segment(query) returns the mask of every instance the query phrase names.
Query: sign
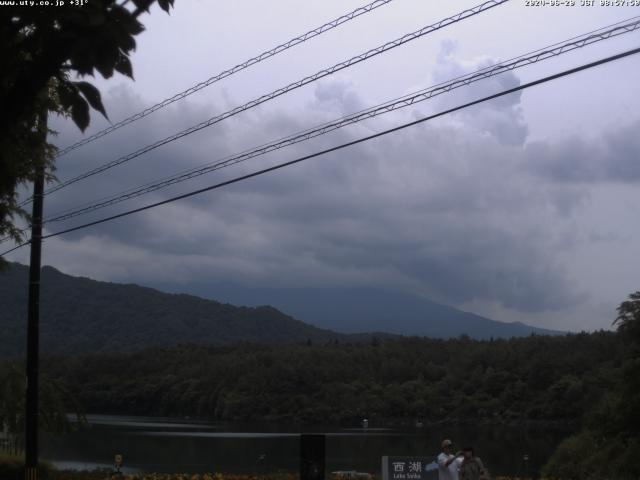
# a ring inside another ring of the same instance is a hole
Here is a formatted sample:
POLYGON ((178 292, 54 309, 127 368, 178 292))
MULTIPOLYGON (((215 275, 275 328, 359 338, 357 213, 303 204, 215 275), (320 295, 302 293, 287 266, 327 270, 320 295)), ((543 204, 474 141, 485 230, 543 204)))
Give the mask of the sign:
POLYGON ((383 480, 431 480, 437 477, 437 464, 434 460, 434 457, 404 456, 382 456, 382 476, 383 480))
POLYGON ((121 454, 116 454, 115 457, 115 466, 119 468, 120 467, 122 466, 123 460, 123 455, 121 454))

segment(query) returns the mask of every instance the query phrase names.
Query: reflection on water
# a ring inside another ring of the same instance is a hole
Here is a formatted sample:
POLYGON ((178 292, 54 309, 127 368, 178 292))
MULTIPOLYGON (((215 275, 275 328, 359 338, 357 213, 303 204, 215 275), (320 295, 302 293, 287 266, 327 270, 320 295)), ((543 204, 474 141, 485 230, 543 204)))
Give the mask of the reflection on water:
POLYGON ((88 415, 87 418, 92 425, 104 425, 130 427, 153 428, 160 428, 164 427, 171 428, 186 428, 184 429, 210 428, 214 426, 213 424, 192 422, 190 423, 179 423, 181 420, 163 417, 147 417, 125 416, 99 415, 88 415))
POLYGON ((58 468, 66 470, 82 470, 101 469, 110 468, 113 466, 109 464, 100 464, 92 462, 70 461, 57 461, 55 463, 58 468))
POLYGON ((132 432, 139 435, 165 436, 192 437, 228 438, 268 438, 291 437, 297 437, 299 434, 291 433, 272 433, 250 432, 189 432, 167 431, 147 431, 143 432, 132 432))
MULTIPOLYGON (((90 426, 68 435, 54 438, 46 436, 42 440, 42 456, 62 468, 85 469, 111 467, 114 454, 123 453, 126 472, 195 472, 214 471, 255 474, 276 471, 296 471, 299 463, 299 438, 300 428, 278 424, 245 424, 211 423, 182 419, 94 415, 89 417, 90 426)), ((427 427, 400 429, 323 427, 305 428, 304 432, 323 433, 327 435, 327 470, 355 470, 379 474, 382 455, 405 455, 436 456, 442 438, 452 438, 458 446, 473 445, 493 474, 527 475, 537 473, 565 433, 547 429, 535 430, 511 427, 427 427)))

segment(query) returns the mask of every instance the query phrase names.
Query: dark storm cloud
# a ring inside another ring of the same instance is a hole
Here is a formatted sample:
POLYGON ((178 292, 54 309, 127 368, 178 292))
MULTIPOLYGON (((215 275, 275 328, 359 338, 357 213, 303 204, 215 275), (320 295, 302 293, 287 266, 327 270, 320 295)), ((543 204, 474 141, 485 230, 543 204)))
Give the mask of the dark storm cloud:
MULTIPOLYGON (((227 281, 248 285, 311 286, 372 285, 416 291, 453 304, 476 301, 494 302, 522 312, 542 311, 578 305, 583 299, 570 280, 560 255, 581 240, 570 219, 588 200, 588 191, 564 181, 638 178, 640 173, 631 160, 639 152, 633 124, 608 134, 593 144, 579 140, 559 144, 525 143, 528 132, 520 107, 520 95, 513 95, 445 120, 425 125, 232 186, 51 241, 56 265, 88 268, 94 276, 118 280, 199 283, 227 281)), ((341 79, 319 83, 301 116, 278 107, 256 109, 141 157, 133 162, 51 196, 46 202, 50 213, 192 167, 357 110, 366 104, 349 82, 341 79)), ((181 103, 74 153, 60 162, 60 178, 67 178, 229 108, 222 100, 216 104, 181 103)), ((377 120, 375 130, 364 124, 250 162, 89 216, 84 221, 222 180, 233 175, 324 148, 400 123, 410 113, 405 112, 377 120)), ((458 92, 457 103, 519 84, 517 76, 509 74, 458 92)), ((140 108, 144 102, 120 88, 107 98, 113 119, 140 108)), ((436 79, 449 78, 490 61, 484 58, 472 65, 461 65, 444 51, 435 72, 436 79)), ((62 145, 72 137, 66 125, 59 125, 62 145)), ((436 107, 451 101, 442 96, 436 107)))
POLYGON ((551 180, 561 182, 622 182, 627 183, 640 181, 640 137, 638 133, 640 129, 640 120, 635 122, 619 125, 590 140, 577 137, 570 138, 554 144, 535 142, 528 146, 526 150, 526 165, 531 172, 551 180))
MULTIPOLYGON (((536 234, 536 222, 549 222, 547 214, 534 220, 540 210, 555 209, 555 197, 523 183, 512 159, 522 151, 482 132, 469 133, 448 125, 422 127, 351 149, 193 199, 74 234, 66 239, 75 256, 86 250, 86 256, 98 254, 102 257, 94 262, 117 276, 185 278, 195 281, 231 279, 245 284, 318 285, 372 285, 411 289, 454 303, 487 298, 524 311, 551 309, 573 303, 577 298, 554 254, 554 241, 536 234), (137 258, 136 274, 126 266, 137 258)), ((309 125, 286 116, 270 112, 249 114, 217 132, 208 132, 199 139, 158 151, 127 166, 109 173, 109 181, 97 177, 92 183, 61 193, 59 202, 69 204, 134 184, 142 178, 159 177, 207 160, 211 150, 228 153, 236 145, 256 143, 255 134, 260 125, 269 125, 269 136, 281 136, 309 125)), ((318 87, 316 97, 310 104, 318 121, 341 114, 342 99, 350 98, 354 106, 362 104, 346 82, 318 87)), ((172 121, 158 118, 132 133, 82 150, 90 159, 92 150, 104 158, 111 144, 117 152, 134 148, 157 136, 172 121)), ((316 142, 314 150, 366 133, 367 128, 359 127, 316 142)), ((183 105, 179 120, 201 120, 202 108, 191 110, 183 105)), ((301 145, 275 158, 290 158, 309 149, 301 145)), ((145 203, 168 194, 163 192, 145 199, 145 203)))

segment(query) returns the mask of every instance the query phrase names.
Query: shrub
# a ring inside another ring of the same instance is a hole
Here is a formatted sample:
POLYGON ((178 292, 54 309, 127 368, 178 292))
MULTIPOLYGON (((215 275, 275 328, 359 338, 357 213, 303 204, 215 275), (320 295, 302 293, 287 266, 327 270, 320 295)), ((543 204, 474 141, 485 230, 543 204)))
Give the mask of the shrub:
MULTIPOLYGON (((19 455, 5 454, 0 453, 0 479, 5 480, 24 480, 24 457, 19 455)), ((42 477, 43 480, 50 480, 53 469, 49 464, 41 463, 40 465, 42 477)))

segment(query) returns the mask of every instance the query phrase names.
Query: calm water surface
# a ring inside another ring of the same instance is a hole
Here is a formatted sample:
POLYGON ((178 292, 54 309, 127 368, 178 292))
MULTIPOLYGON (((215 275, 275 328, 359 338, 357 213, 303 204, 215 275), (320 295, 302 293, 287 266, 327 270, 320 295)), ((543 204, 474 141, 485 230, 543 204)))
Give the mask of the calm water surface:
MULTIPOLYGON (((277 471, 296 471, 298 467, 300 427, 275 424, 208 423, 183 419, 89 415, 90 426, 65 436, 42 438, 41 456, 62 468, 83 469, 111 467, 114 454, 122 452, 128 471, 159 472, 222 472, 255 474, 277 471)), ((437 456, 440 441, 444 438, 452 438, 458 447, 472 444, 493 475, 516 475, 535 474, 546 461, 567 432, 547 429, 530 429, 510 427, 432 427, 397 429, 324 427, 304 428, 304 433, 325 433, 327 437, 327 470, 355 470, 379 474, 382 455, 410 455, 437 456)))

